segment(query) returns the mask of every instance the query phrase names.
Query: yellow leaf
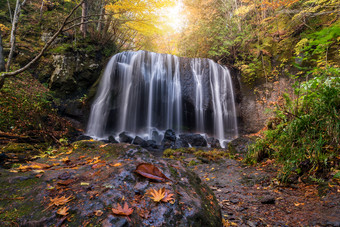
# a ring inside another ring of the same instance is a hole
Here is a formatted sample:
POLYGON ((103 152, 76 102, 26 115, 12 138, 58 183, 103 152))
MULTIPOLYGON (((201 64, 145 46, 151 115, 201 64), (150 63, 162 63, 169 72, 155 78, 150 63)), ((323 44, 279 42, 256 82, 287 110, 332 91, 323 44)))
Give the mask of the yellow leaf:
POLYGON ((150 198, 154 201, 156 202, 160 202, 165 196, 165 189, 164 187, 158 190, 158 191, 154 189, 150 189, 148 193, 150 198))
POLYGON ((303 203, 301 203, 297 202, 293 204, 296 206, 300 206, 305 204, 303 203))
POLYGON ((51 197, 50 199, 50 203, 51 201, 50 206, 56 205, 54 206, 61 206, 65 204, 70 201, 71 201, 71 196, 67 197, 63 196, 61 197, 56 197, 52 199, 51 197))
POLYGON ((69 209, 70 208, 66 206, 64 207, 63 207, 57 210, 57 214, 64 216, 68 215, 68 212, 67 212, 69 209))
POLYGON ((99 217, 102 216, 103 212, 104 211, 98 210, 97 209, 94 213, 95 215, 99 217))

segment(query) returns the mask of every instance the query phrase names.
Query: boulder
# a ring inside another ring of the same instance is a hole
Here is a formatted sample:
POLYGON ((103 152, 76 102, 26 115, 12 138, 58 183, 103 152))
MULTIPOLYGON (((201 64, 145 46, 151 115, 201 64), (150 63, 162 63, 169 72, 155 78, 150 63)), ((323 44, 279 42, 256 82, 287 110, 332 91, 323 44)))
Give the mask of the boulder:
MULTIPOLYGON (((31 226, 38 223, 39 226, 55 226, 61 224, 67 226, 81 226, 85 223, 92 226, 222 226, 222 220, 220 207, 212 191, 197 175, 186 168, 178 161, 154 157, 144 149, 137 148, 133 145, 109 144, 102 146, 103 142, 93 141, 79 141, 73 144, 74 149, 71 155, 64 154, 60 156, 61 159, 68 157, 68 162, 60 162, 57 168, 47 168, 42 176, 32 171, 13 174, 3 174, 5 170, 0 168, 1 183, 0 194, 6 198, 14 193, 18 197, 22 198, 19 203, 15 200, 8 200, 8 205, 3 207, 2 213, 15 213, 10 219, 0 219, 0 226, 11 226, 14 222, 20 225, 31 226), (136 173, 136 169, 140 163, 147 163, 157 168, 166 178, 164 182, 151 179, 136 173), (71 199, 64 204, 72 218, 65 218, 56 212, 62 207, 52 204, 52 199, 63 197, 71 199), (149 194, 150 190, 159 190, 164 188, 172 197, 169 201, 154 201, 149 194), (126 203, 133 212, 127 216, 114 214, 112 208, 117 209, 120 203, 123 207, 126 203), (70 165, 78 167, 70 170, 70 165)), ((47 160, 35 160, 42 165, 47 160)))
POLYGON ((166 131, 164 135, 164 140, 167 140, 175 142, 176 140, 176 136, 174 130, 170 129, 166 130, 166 131))
POLYGON ((182 134, 178 136, 180 137, 180 139, 186 142, 192 146, 197 147, 205 147, 207 146, 207 142, 203 136, 199 134, 182 134))
POLYGON ((91 140, 92 138, 92 137, 84 135, 81 135, 77 137, 76 140, 76 141, 87 140, 91 140))
POLYGON ((210 147, 213 148, 221 148, 221 146, 219 140, 212 137, 211 137, 207 139, 208 144, 210 144, 210 147))
POLYGON ((163 149, 174 148, 176 148, 176 136, 174 130, 170 129, 166 130, 166 131, 164 135, 164 137, 161 143, 163 149))
POLYGON ((132 143, 133 139, 133 137, 129 135, 128 134, 127 132, 123 132, 119 134, 119 141, 122 143, 132 143))
POLYGON ((108 137, 108 141, 111 143, 118 143, 118 142, 112 135, 108 137))
POLYGON ((138 145, 142 147, 147 147, 147 144, 145 140, 138 136, 136 136, 132 143, 133 144, 138 145))

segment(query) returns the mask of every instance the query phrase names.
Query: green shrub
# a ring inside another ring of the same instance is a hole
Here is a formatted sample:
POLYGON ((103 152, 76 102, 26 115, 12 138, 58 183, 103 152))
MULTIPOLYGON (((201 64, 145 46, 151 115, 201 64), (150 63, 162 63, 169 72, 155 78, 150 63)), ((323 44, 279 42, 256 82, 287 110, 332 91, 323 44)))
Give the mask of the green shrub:
POLYGON ((278 175, 279 179, 284 182, 289 181, 291 175, 295 174, 308 176, 312 179, 319 178, 326 178, 331 168, 338 169, 339 163, 338 159, 340 147, 340 76, 339 69, 333 69, 324 71, 320 76, 303 83, 300 87, 296 88, 294 92, 299 93, 299 98, 295 100, 291 100, 288 96, 285 96, 285 105, 275 109, 275 117, 279 124, 265 132, 263 138, 259 138, 256 143, 250 146, 247 156, 246 161, 252 164, 259 162, 266 158, 275 158, 277 162, 282 165, 278 175))

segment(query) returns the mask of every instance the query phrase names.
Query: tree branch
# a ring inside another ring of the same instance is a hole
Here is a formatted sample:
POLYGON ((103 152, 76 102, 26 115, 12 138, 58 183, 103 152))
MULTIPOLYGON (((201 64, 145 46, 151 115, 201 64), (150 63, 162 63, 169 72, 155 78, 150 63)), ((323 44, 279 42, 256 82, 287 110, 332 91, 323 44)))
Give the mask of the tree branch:
POLYGON ((11 72, 2 73, 0 76, 0 90, 3 86, 6 78, 13 77, 23 72, 33 65, 33 64, 39 60, 44 53, 46 51, 56 38, 63 30, 66 25, 68 20, 79 7, 80 7, 84 0, 82 0, 79 4, 74 7, 70 13, 64 20, 62 24, 58 30, 48 41, 38 55, 23 67, 15 71, 11 72))

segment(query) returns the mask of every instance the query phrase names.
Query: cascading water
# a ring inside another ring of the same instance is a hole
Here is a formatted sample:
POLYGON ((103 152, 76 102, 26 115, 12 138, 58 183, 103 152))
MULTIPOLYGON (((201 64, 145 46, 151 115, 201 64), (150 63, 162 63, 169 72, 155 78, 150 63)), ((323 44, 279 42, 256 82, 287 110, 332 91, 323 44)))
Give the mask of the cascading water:
POLYGON ((208 59, 195 59, 181 58, 171 55, 141 51, 135 52, 129 51, 120 53, 112 57, 107 65, 99 86, 95 100, 92 106, 87 131, 87 135, 97 139, 103 139, 111 135, 116 135, 121 132, 126 131, 134 135, 138 135, 145 139, 153 139, 159 142, 161 138, 158 134, 172 128, 176 133, 195 132, 212 136, 220 140, 229 140, 238 136, 235 106, 231 79, 228 69, 208 59))

